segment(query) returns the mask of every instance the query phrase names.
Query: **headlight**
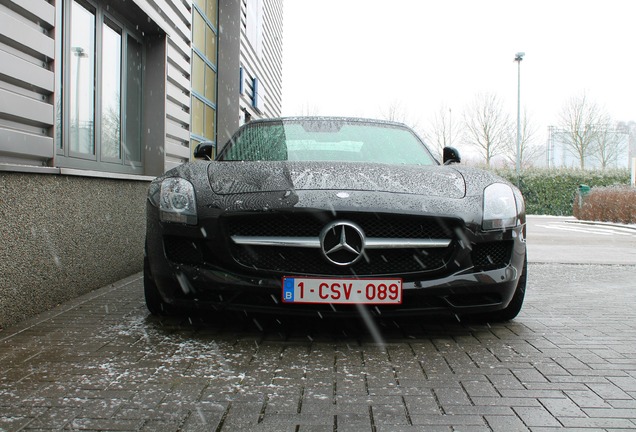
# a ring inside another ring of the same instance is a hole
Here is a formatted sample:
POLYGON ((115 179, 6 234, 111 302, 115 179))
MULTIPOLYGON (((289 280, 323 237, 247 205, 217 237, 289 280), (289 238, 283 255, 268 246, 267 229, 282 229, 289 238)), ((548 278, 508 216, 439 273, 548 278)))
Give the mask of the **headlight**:
POLYGON ((149 186, 148 193, 148 198, 150 202, 153 206, 157 207, 159 206, 160 198, 161 185, 162 184, 157 181, 152 181, 149 186))
POLYGON ((167 178, 161 183, 160 198, 160 220, 166 222, 171 222, 184 223, 192 225, 197 225, 197 215, 195 194, 193 185, 185 179, 178 178, 167 178))
POLYGON ((512 188, 506 184, 496 183, 485 188, 484 193, 484 203, 482 228, 485 230, 499 230, 513 227, 517 225, 517 219, 518 213, 514 194, 512 188))

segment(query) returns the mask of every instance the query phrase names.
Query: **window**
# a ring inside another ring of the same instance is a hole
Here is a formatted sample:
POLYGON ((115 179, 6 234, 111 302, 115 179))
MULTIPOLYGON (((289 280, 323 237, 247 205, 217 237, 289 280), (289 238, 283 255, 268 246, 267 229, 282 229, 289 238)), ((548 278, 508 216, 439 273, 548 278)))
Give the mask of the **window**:
POLYGON ((191 109, 191 151, 195 148, 197 144, 203 141, 216 142, 217 77, 218 4, 218 0, 195 0, 193 4, 192 50, 191 77, 192 92, 191 109))
POLYGON ((121 33, 116 29, 112 28, 108 25, 104 25, 103 38, 102 42, 103 46, 103 57, 111 60, 103 63, 102 72, 102 96, 101 100, 102 112, 101 143, 102 157, 106 159, 115 160, 120 160, 122 155, 121 146, 121 103, 120 92, 114 89, 121 89, 121 33))
POLYGON ((71 12, 73 19, 73 25, 70 29, 71 35, 71 51, 72 55, 70 68, 71 82, 69 87, 70 95, 70 149, 70 153, 89 155, 95 153, 94 133, 94 94, 92 90, 95 67, 95 35, 96 21, 94 12, 73 1, 71 12))
POLYGON ((143 84, 142 75, 144 59, 143 39, 132 24, 117 15, 113 9, 96 2, 85 0, 69 0, 64 3, 64 25, 63 58, 64 66, 62 106, 60 112, 62 133, 57 135, 58 162, 59 166, 123 173, 142 173, 142 100, 143 84))
POLYGON ((288 119, 287 120, 257 121, 244 126, 224 149, 220 159, 226 161, 249 160, 279 161, 284 160, 299 161, 361 162, 366 163, 412 165, 433 165, 437 163, 421 140, 408 128, 391 124, 382 124, 377 122, 317 120, 303 121, 288 119))

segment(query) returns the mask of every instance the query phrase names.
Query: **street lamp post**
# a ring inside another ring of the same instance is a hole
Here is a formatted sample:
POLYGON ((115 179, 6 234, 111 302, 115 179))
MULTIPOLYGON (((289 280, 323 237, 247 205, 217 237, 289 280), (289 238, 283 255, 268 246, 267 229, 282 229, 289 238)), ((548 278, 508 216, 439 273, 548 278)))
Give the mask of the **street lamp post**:
POLYGON ((452 110, 449 106, 449 141, 448 146, 452 146, 452 110))
POLYGON ((525 52, 517 52, 514 60, 518 65, 518 86, 517 121, 517 125, 516 148, 516 172, 518 178, 520 174, 520 159, 521 137, 521 132, 520 109, 520 64, 523 59, 525 52))
POLYGON ((80 91, 80 59, 89 57, 88 55, 83 47, 75 46, 71 49, 76 57, 77 61, 76 67, 75 92, 75 105, 74 109, 75 121, 75 136, 76 140, 74 149, 72 144, 71 149, 76 151, 80 151, 80 124, 79 117, 80 109, 79 111, 80 91))

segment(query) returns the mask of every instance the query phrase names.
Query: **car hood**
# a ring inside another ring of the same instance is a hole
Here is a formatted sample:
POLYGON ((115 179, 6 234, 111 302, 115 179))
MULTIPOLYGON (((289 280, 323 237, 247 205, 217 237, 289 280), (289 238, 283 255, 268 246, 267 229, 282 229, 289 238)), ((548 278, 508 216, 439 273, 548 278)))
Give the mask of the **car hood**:
POLYGON ((217 194, 222 195, 267 192, 313 190, 373 191, 430 196, 440 196, 459 199, 465 196, 466 188, 463 176, 455 169, 444 166, 421 166, 350 163, 316 162, 210 162, 208 172, 211 189, 217 194))

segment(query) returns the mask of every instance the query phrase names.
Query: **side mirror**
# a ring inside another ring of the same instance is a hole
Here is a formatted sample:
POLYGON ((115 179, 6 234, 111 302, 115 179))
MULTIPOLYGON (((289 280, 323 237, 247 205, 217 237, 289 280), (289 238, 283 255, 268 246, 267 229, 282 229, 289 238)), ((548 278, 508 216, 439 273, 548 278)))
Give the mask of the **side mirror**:
POLYGON ((212 160, 214 159, 215 144, 209 141, 206 141, 199 144, 195 147, 194 154, 195 159, 212 160))
POLYGON ((461 161, 461 157, 458 150, 456 148, 452 147, 444 147, 443 152, 443 161, 444 165, 448 165, 454 163, 460 163, 461 161))

